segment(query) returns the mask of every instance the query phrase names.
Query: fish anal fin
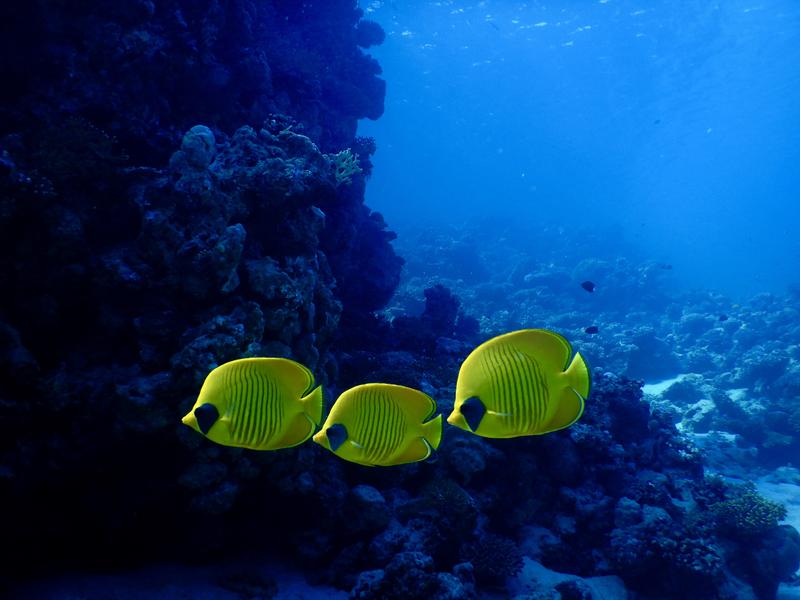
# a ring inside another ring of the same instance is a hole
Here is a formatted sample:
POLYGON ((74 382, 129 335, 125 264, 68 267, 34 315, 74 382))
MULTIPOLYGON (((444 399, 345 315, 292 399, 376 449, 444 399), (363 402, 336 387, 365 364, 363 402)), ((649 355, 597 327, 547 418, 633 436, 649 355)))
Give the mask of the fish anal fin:
POLYGON ((513 431, 513 414, 507 413, 501 413, 494 411, 487 411, 475 433, 480 436, 490 438, 498 439, 518 437, 526 433, 513 431))
POLYGON ((562 391, 557 399, 558 405, 554 414, 548 422, 536 433, 541 434, 548 433, 566 428, 573 424, 582 416, 584 408, 584 399, 579 393, 570 387, 566 387, 562 391))
POLYGON ((396 465, 421 461, 427 459, 433 451, 431 445, 423 438, 417 438, 410 443, 400 454, 396 455, 392 458, 391 464, 396 465))
POLYGON ((296 446, 301 444, 311 437, 315 430, 316 426, 306 414, 300 413, 295 416, 291 421, 283 434, 274 444, 269 444, 273 448, 287 448, 296 446))

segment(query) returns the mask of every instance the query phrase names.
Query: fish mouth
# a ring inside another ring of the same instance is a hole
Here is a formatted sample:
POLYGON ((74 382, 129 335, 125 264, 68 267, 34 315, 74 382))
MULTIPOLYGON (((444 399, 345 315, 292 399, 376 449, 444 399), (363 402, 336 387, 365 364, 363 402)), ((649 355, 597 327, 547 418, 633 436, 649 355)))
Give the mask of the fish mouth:
POLYGON ((196 421, 192 412, 185 415, 181 420, 183 424, 196 429, 197 427, 196 421))
POLYGON ((324 432, 325 431, 321 430, 315 434, 312 438, 313 441, 318 444, 324 446, 325 437, 324 432))
POLYGON ((455 410, 447 417, 447 422, 452 425, 461 428, 466 428, 466 423, 464 418, 462 414, 455 410))

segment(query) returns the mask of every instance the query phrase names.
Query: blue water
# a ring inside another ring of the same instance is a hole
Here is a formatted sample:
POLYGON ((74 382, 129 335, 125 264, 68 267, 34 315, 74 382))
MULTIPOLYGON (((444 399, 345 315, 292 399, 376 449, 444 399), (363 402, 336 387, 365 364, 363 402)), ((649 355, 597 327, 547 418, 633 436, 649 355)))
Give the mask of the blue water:
POLYGON ((363 121, 359 133, 377 138, 376 168, 367 189, 367 204, 383 213, 401 234, 405 225, 425 221, 432 223, 491 217, 529 224, 532 234, 548 223, 577 233, 588 229, 604 240, 595 255, 622 254, 622 238, 646 257, 673 264, 676 282, 684 287, 713 289, 739 299, 762 291, 781 292, 800 283, 800 139, 800 2, 740 0, 722 3, 601 0, 593 2, 430 2, 426 1, 362 2, 368 18, 378 21, 388 33, 384 45, 369 50, 381 62, 388 85, 385 116, 375 122, 363 121))

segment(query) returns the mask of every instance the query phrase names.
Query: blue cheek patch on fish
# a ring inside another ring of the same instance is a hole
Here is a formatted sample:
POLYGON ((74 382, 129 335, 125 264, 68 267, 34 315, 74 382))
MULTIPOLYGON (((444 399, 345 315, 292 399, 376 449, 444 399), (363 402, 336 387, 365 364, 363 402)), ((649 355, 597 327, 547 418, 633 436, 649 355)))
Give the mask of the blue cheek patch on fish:
POLYGON ((486 412, 486 408, 482 401, 477 396, 472 396, 463 402, 460 408, 460 412, 464 417, 471 431, 475 432, 480 424, 481 421, 486 412))
POLYGON ((217 408, 212 404, 208 403, 200 406, 194 410, 194 415, 197 421, 198 426, 201 432, 205 435, 207 435, 209 431, 219 417, 219 413, 217 408))
POLYGON ((347 431, 344 425, 338 423, 331 426, 326 429, 326 436, 329 442, 331 451, 335 452, 347 439, 348 435, 347 431))

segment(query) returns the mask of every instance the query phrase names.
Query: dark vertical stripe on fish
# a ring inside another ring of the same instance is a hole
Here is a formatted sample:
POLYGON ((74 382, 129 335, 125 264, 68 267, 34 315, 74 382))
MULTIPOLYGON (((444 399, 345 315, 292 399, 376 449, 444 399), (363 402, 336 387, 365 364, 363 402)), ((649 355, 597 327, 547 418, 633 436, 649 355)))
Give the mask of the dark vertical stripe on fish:
POLYGON ((258 416, 255 405, 256 401, 256 388, 251 369, 246 367, 244 370, 244 377, 247 384, 247 404, 251 418, 249 424, 246 440, 248 444, 252 444, 256 434, 258 416))
POLYGON ((383 458, 386 459, 393 453, 396 445, 397 429, 397 418, 398 408, 396 400, 389 398, 389 407, 390 409, 387 415, 386 436, 383 458))
POLYGON ((265 418, 262 394, 262 381, 260 375, 252 369, 249 369, 253 387, 253 402, 255 414, 255 423, 253 435, 251 439, 251 445, 257 445, 261 435, 262 428, 265 422, 265 418))
POLYGON ((261 412, 263 417, 263 421, 259 433, 258 446, 262 446, 266 444, 269 439, 271 439, 273 430, 276 425, 275 404, 272 397, 275 384, 271 377, 260 375, 259 378, 261 402, 261 412))
POLYGON ((231 384, 230 369, 226 369, 223 381, 223 387, 227 400, 227 414, 230 426, 231 436, 235 441, 239 425, 238 420, 238 406, 239 404, 236 387, 231 384))
POLYGON ((538 430, 544 425, 549 417, 550 403, 549 392, 546 379, 539 363, 535 361, 535 371, 540 390, 539 400, 540 410, 540 420, 537 427, 538 430))
POLYGON ((523 353, 516 350, 518 365, 518 369, 522 394, 519 401, 519 417, 517 421, 517 433, 524 433, 531 415, 532 393, 529 379, 528 368, 528 357, 523 353))
POLYGON ((372 431, 375 411, 373 405, 370 401, 370 391, 365 389, 362 393, 362 403, 364 406, 366 417, 363 433, 359 442, 363 447, 365 454, 368 454, 370 446, 369 446, 372 435, 372 431))
POLYGON ((362 430, 363 432, 365 421, 365 412, 358 396, 356 396, 354 403, 356 418, 355 425, 352 433, 360 437, 362 430))
MULTIPOLYGON (((493 400, 498 397, 498 392, 495 380, 493 376, 491 367, 485 353, 480 354, 480 365, 482 369, 484 378, 490 385, 490 396, 493 400)), ((485 404, 487 402, 487 398, 483 397, 482 400, 485 404)), ((473 393, 479 393, 481 390, 474 390, 473 393)))
POLYGON ((279 424, 278 404, 274 399, 277 382, 270 377, 260 377, 262 392, 262 412, 264 416, 264 421, 260 433, 259 445, 265 445, 268 440, 272 439, 275 431, 280 429, 279 424))
POLYGON ((538 428, 539 423, 541 423, 543 415, 542 404, 542 393, 539 376, 538 375, 538 365, 533 357, 529 357, 531 365, 531 369, 533 388, 534 392, 531 401, 531 409, 533 417, 533 427, 538 428))
POLYGON ((501 402, 502 390, 500 384, 500 380, 497 376, 496 365, 491 353, 490 351, 485 353, 485 359, 487 376, 491 384, 492 393, 490 399, 485 398, 481 398, 481 401, 485 404, 487 409, 498 411, 501 411, 501 402))
POLYGON ((291 418, 287 414, 287 407, 285 403, 287 391, 276 381, 271 381, 270 390, 270 395, 268 400, 272 417, 268 431, 268 440, 278 437, 284 430, 284 426, 289 423, 291 418))
POLYGON ((497 402, 497 406, 495 409, 497 412, 506 413, 508 412, 508 400, 509 394, 507 378, 504 374, 503 364, 497 352, 494 348, 490 354, 493 365, 493 375, 498 382, 498 386, 500 393, 497 402))
POLYGON ((524 417, 521 426, 523 433, 529 433, 533 423, 536 419, 536 402, 537 404, 536 391, 532 363, 530 358, 527 354, 523 354, 524 359, 522 363, 522 369, 524 374, 526 393, 524 417))
POLYGON ((238 398, 239 410, 239 425, 237 439, 237 443, 243 443, 246 439, 246 433, 249 417, 249 409, 246 394, 246 383, 243 378, 241 366, 237 366, 234 374, 232 378, 236 383, 234 384, 238 398))
POLYGON ((385 436, 383 445, 382 460, 386 460, 391 454, 394 448, 396 432, 396 424, 398 409, 397 403, 395 399, 388 395, 387 394, 386 401, 387 411, 385 421, 385 436))
POLYGON ((240 382, 241 389, 244 423, 241 434, 241 442, 247 444, 250 437, 250 431, 252 427, 253 414, 250 387, 245 368, 240 366, 238 374, 238 378, 240 382))
POLYGON ((511 378, 513 382, 514 391, 511 406, 511 411, 513 415, 511 423, 514 432, 519 434, 521 427, 521 419, 523 411, 523 403, 525 399, 525 393, 520 362, 520 355, 512 346, 506 346, 506 353, 510 364, 511 374, 511 378))
POLYGON ((379 410, 378 419, 378 424, 374 446, 374 462, 380 462, 385 454, 386 437, 387 429, 387 418, 389 415, 388 408, 388 399, 386 394, 382 391, 376 391, 376 402, 379 410))
POLYGON ((270 405, 271 413, 273 417, 271 421, 268 435, 270 440, 279 436, 284 430, 284 426, 290 422, 292 417, 287 414, 286 396, 289 392, 276 381, 271 382, 269 401, 270 405))
POLYGON ((399 450, 404 436, 404 414, 401 409, 396 403, 395 417, 393 427, 393 435, 391 447, 391 453, 394 454, 399 450))

